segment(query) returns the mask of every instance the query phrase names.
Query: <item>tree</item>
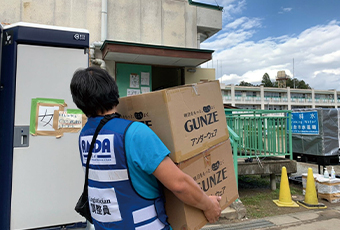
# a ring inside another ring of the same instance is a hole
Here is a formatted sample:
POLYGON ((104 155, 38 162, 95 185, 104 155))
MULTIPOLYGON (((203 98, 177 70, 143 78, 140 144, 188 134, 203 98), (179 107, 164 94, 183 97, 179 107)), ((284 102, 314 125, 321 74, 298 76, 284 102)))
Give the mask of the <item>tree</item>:
POLYGON ((254 85, 248 82, 242 81, 241 81, 239 85, 240 86, 254 86, 254 85))
POLYGON ((302 79, 301 81, 296 78, 290 79, 292 78, 288 78, 286 83, 287 87, 293 88, 304 89, 310 89, 312 88, 308 85, 310 84, 305 83, 304 79, 303 81, 302 79))
POLYGON ((297 88, 298 82, 299 81, 295 78, 291 79, 292 78, 288 78, 286 82, 286 86, 292 88, 297 88))
POLYGON ((268 73, 265 73, 262 78, 262 79, 261 83, 265 86, 263 87, 272 87, 274 86, 272 81, 271 81, 269 76, 268 73))
POLYGON ((303 81, 305 80, 302 80, 298 82, 298 88, 301 89, 310 89, 312 88, 308 85, 310 84, 307 84, 303 81))

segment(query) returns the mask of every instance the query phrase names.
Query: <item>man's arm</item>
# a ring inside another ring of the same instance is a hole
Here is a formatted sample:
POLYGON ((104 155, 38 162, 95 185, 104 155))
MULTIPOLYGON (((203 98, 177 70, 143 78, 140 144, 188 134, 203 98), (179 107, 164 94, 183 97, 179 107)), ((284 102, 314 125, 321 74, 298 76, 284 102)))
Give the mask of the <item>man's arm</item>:
POLYGON ((182 172, 173 162, 169 157, 165 157, 163 161, 159 165, 156 169, 153 174, 163 185, 171 191, 183 202, 189 205, 197 208, 203 211, 207 219, 210 223, 214 223, 218 220, 221 213, 221 209, 219 203, 222 197, 212 196, 208 196, 203 192, 195 181, 188 175, 182 172))

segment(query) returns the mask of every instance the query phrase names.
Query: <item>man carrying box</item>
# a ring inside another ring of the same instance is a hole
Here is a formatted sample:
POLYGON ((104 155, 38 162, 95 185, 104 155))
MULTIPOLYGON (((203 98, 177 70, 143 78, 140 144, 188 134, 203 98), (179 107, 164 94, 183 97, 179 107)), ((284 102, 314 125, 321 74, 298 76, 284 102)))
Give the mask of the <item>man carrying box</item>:
POLYGON ((145 125, 139 122, 133 122, 120 118, 116 111, 119 100, 118 88, 113 78, 104 70, 98 68, 90 67, 84 70, 79 70, 74 73, 70 87, 74 103, 80 108, 89 119, 81 131, 79 139, 79 146, 83 168, 86 164, 86 159, 91 141, 96 128, 105 115, 116 114, 116 118, 109 121, 99 132, 90 162, 89 171, 88 192, 91 214, 96 230, 105 229, 171 229, 165 213, 164 200, 160 183, 170 190, 182 201, 187 204, 202 210, 208 221, 212 223, 217 221, 221 213, 219 202, 222 197, 214 196, 207 196, 193 179, 179 169, 168 156, 170 152, 154 132, 145 125))

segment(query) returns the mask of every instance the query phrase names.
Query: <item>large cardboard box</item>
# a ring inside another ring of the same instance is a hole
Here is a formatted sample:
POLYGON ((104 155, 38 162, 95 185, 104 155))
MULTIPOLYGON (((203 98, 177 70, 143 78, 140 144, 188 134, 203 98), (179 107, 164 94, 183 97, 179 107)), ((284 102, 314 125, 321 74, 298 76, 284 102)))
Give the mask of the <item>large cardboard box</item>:
POLYGON ((178 163, 190 158, 199 153, 219 143, 228 139, 229 135, 226 122, 220 86, 218 81, 208 81, 210 82, 199 83, 192 85, 186 85, 138 95, 121 98, 117 109, 123 118, 142 122, 149 126, 160 138, 169 149, 171 153, 170 156, 173 161, 178 163))
MULTIPOLYGON (((230 140, 227 140, 203 152, 196 156, 178 164, 177 165, 181 170, 193 178, 207 195, 215 195, 223 197, 220 203, 222 210, 229 206, 234 201, 239 197, 236 181, 230 140)), ((208 223, 202 211, 200 210, 185 204, 181 201, 169 190, 165 189, 165 197, 166 201, 165 206, 168 217, 168 221, 174 230, 180 230, 184 229, 189 230, 196 230, 201 228, 208 223)))

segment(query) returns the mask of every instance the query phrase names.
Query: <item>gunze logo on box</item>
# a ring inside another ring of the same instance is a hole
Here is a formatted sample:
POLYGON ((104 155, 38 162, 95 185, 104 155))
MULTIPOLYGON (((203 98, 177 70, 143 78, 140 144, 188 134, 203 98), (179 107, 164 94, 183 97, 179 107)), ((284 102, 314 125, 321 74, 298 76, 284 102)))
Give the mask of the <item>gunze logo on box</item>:
POLYGON ((196 117, 188 120, 187 120, 184 125, 184 130, 185 128, 186 132, 192 132, 193 130, 197 130, 205 126, 207 126, 215 123, 219 121, 217 117, 218 117, 217 111, 213 111, 211 110, 215 108, 208 105, 203 107, 203 113, 201 109, 196 111, 194 111, 187 113, 184 114, 184 117, 187 117, 199 115, 201 116, 196 117), (202 115, 199 114, 204 114, 202 115))
POLYGON ((216 161, 216 162, 212 164, 211 169, 214 174, 210 175, 210 176, 203 179, 203 178, 206 173, 210 173, 211 172, 209 168, 207 171, 208 172, 203 172, 201 176, 201 174, 197 175, 198 176, 193 179, 197 180, 199 178, 200 178, 204 180, 197 181, 203 191, 206 192, 210 189, 219 184, 228 178, 227 173, 227 168, 225 167, 224 166, 221 170, 220 167, 224 164, 219 161, 216 161))
MULTIPOLYGON (((112 134, 106 134, 102 135, 98 135, 92 152, 92 156, 90 162, 90 164, 99 165, 99 164, 112 165, 116 164, 116 161, 114 151, 114 135, 112 134)), ((82 136, 80 142, 80 146, 82 154, 83 159, 83 163, 85 163, 87 158, 91 143, 92 139, 92 136, 82 136)))
POLYGON ((133 115, 131 114, 127 115, 123 115, 122 118, 130 120, 134 120, 135 119, 140 122, 145 124, 149 127, 153 126, 152 125, 152 121, 147 118, 149 118, 149 114, 148 113, 144 113, 141 111, 137 112, 136 111, 133 115), (141 119, 145 118, 144 119, 144 120, 141 119))

